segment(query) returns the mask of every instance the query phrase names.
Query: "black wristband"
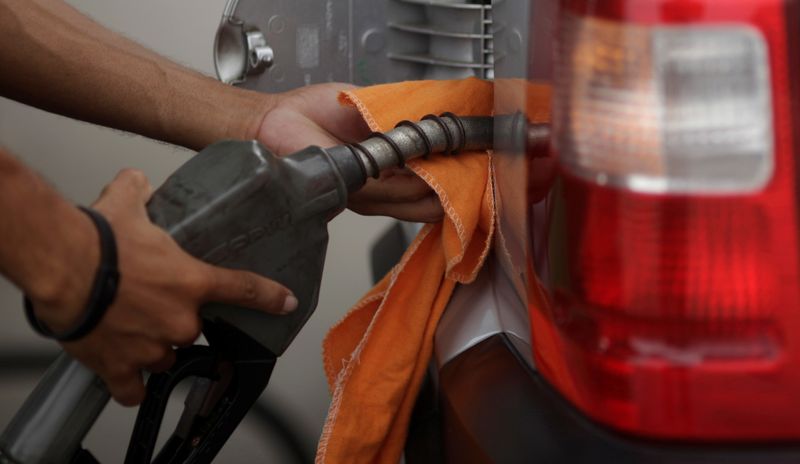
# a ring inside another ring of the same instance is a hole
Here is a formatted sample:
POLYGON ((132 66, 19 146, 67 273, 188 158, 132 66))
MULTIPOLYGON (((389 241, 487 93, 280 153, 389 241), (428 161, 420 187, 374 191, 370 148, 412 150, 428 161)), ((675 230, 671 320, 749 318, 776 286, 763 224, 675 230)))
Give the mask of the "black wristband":
POLYGON ((88 215, 92 220, 98 232, 100 244, 100 265, 95 275, 85 312, 82 318, 73 328, 61 333, 55 333, 36 317, 30 299, 25 296, 24 301, 25 313, 28 321, 35 331, 46 337, 55 339, 62 342, 77 340, 87 335, 96 327, 115 298, 120 278, 117 266, 117 253, 115 237, 112 228, 105 218, 98 212, 89 208, 79 207, 79 209, 88 215))

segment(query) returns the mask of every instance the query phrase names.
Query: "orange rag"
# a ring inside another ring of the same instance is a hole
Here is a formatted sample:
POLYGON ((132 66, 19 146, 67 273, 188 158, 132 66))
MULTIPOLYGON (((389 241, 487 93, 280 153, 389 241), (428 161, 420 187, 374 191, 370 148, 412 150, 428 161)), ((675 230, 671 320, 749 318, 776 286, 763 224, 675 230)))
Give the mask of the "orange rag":
MULTIPOLYGON (((494 230, 494 202, 489 157, 485 151, 448 156, 433 156, 426 160, 415 160, 408 163, 409 168, 427 182, 440 198, 445 214, 443 222, 424 227, 394 269, 360 300, 344 319, 332 328, 323 343, 325 371, 333 396, 316 457, 316 463, 397 463, 401 457, 411 413, 432 353, 434 334, 439 320, 457 283, 468 283, 474 280, 489 251, 494 230)), ((417 81, 363 88, 340 95, 342 103, 355 105, 373 131, 389 131, 398 122, 405 119, 417 121, 427 114, 449 111, 459 115, 491 115, 493 104, 493 83, 476 79, 457 81, 417 81)))

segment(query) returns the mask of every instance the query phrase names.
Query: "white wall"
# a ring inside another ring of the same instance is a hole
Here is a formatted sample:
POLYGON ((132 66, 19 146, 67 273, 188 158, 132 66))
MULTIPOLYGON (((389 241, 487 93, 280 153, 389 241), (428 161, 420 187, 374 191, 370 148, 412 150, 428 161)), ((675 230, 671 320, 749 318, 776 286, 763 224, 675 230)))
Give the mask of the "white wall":
MULTIPOLYGON (((77 203, 89 203, 120 168, 131 166, 144 170, 154 185, 160 184, 167 175, 191 155, 188 151, 135 136, 70 120, 34 109, 0 98, 0 144, 14 153, 52 182, 65 195, 77 203)), ((347 212, 330 224, 331 240, 319 307, 314 316, 286 354, 280 359, 266 396, 294 419, 311 447, 315 442, 321 429, 329 398, 321 367, 321 341, 324 334, 370 286, 367 248, 390 221, 382 218, 366 218, 347 212)), ((104 24, 165 55, 207 74, 213 74, 211 52, 215 30, 225 4, 225 0, 139 0, 135 2, 120 0, 70 0, 71 3, 104 24)), ((36 338, 24 323, 19 294, 10 284, 0 278, 0 353, 53 349, 54 345, 36 338)), ((89 440, 89 446, 104 462, 120 462, 134 412, 113 406, 105 415, 89 440)), ((226 450, 221 462, 254 462, 271 457, 281 463, 279 450, 268 450, 269 435, 253 426, 244 428, 226 450)), ((4 426, 34 383, 35 376, 12 375, 0 365, 0 427, 4 426)), ((53 224, 54 240, 58 237, 59 225, 53 224)))

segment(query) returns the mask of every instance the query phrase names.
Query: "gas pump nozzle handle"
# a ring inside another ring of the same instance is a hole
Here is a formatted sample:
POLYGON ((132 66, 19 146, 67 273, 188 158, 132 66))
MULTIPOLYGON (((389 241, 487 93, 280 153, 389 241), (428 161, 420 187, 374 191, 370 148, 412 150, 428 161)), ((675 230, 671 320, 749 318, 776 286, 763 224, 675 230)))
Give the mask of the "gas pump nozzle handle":
MULTIPOLYGON (((363 143, 323 149, 315 146, 282 158, 276 157, 257 142, 224 141, 211 145, 180 167, 154 194, 147 208, 152 221, 166 230, 187 252, 212 264, 255 272, 288 286, 299 299, 298 309, 288 316, 274 316, 237 307, 211 303, 200 309, 211 348, 193 357, 208 356, 208 364, 199 363, 193 371, 182 364, 163 375, 187 375, 225 367, 234 380, 215 395, 225 395, 230 385, 253 384, 233 415, 226 412, 229 422, 216 437, 222 443, 204 444, 205 435, 191 436, 197 430, 189 423, 167 443, 173 453, 181 456, 180 462, 209 462, 267 384, 274 359, 284 352, 316 307, 328 237, 326 223, 345 207, 348 193, 359 189, 370 176, 377 177, 383 169, 404 165, 407 160, 433 153, 491 149, 494 121, 491 117, 461 118, 447 114, 427 117, 419 123, 405 122, 386 134, 375 134, 363 143), (238 375, 256 376, 252 382, 234 378, 238 375), (249 358, 239 366, 239 358, 249 358)), ((81 442, 110 398, 101 381, 77 362, 62 354, 23 405, 0 438, 0 463, 41 464, 94 461, 81 447, 81 442)), ((142 415, 164 413, 154 396, 168 396, 176 381, 162 381, 164 392, 153 392, 156 374, 148 382, 148 395, 137 419, 138 441, 135 434, 126 462, 150 462, 155 439, 152 428, 158 429, 160 419, 142 415)), ((210 420, 197 408, 188 419, 210 420)), ((179 462, 159 455, 155 462, 179 462)), ((204 390, 209 396, 214 388, 204 390)))

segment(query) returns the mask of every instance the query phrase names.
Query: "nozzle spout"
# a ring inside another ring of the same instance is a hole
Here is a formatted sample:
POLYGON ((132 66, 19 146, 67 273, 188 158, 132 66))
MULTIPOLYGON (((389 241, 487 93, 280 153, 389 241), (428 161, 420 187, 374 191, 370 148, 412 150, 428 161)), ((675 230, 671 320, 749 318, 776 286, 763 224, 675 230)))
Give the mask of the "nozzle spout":
POLYGON ((395 167, 403 167, 407 161, 419 157, 426 157, 435 153, 453 155, 463 151, 475 151, 491 149, 493 141, 494 122, 492 116, 470 117, 458 117, 448 112, 440 116, 428 115, 418 122, 402 121, 391 131, 384 133, 374 133, 366 140, 360 143, 336 146, 327 150, 339 168, 351 193, 361 187, 368 177, 378 178, 381 171, 395 167))

